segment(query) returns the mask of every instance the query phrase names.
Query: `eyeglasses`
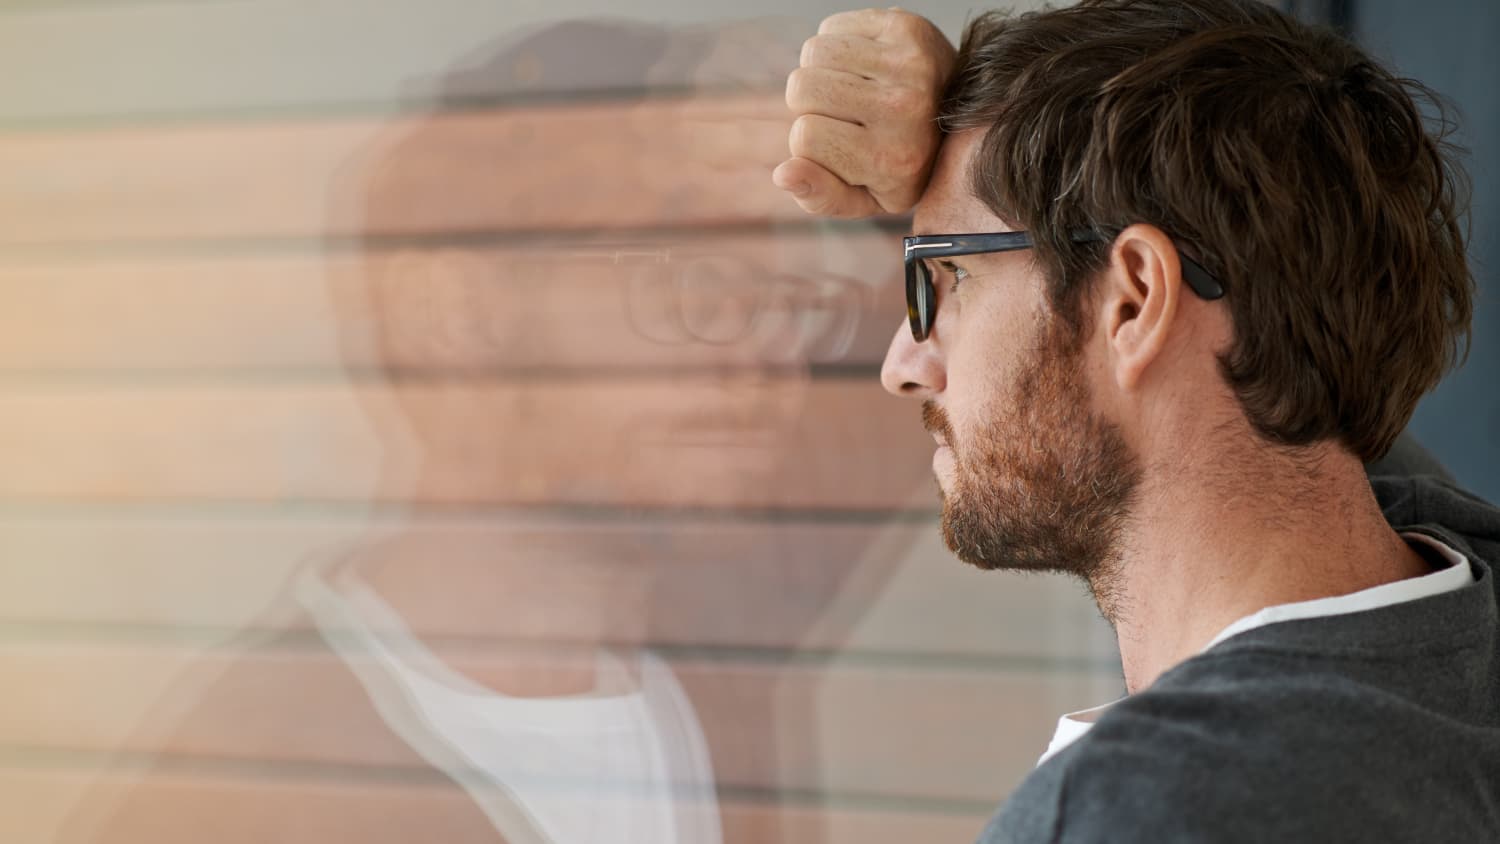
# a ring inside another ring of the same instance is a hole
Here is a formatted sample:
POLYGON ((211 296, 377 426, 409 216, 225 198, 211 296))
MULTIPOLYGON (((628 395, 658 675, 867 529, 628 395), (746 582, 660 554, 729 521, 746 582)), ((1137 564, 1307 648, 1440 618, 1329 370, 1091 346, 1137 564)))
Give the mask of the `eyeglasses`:
POLYGON ((381 256, 380 306, 400 315, 393 330, 412 331, 391 342, 448 360, 481 361, 486 365, 508 366, 512 357, 530 361, 561 344, 568 346, 569 367, 611 366, 664 358, 640 344, 686 347, 680 361, 736 362, 747 366, 844 362, 852 349, 862 319, 873 309, 874 284, 823 269, 829 258, 809 248, 810 240, 786 240, 786 252, 768 252, 761 244, 784 245, 754 236, 740 240, 705 237, 701 246, 643 242, 605 242, 492 248, 411 248, 381 256), (706 347, 734 347, 716 353, 706 347))
MULTIPOLYGON (((931 270, 925 262, 929 259, 1014 251, 1031 248, 1034 244, 1026 231, 997 233, 924 235, 904 237, 904 253, 906 296, 910 327, 916 342, 923 342, 929 336, 935 316, 936 300, 931 270)), ((1179 251, 1183 277, 1195 294, 1206 300, 1218 299, 1224 295, 1223 285, 1200 265, 1179 251)), ((1093 231, 1074 231, 1070 238, 1075 242, 1103 242, 1106 236, 1093 231)))
POLYGON ((843 360, 852 344, 867 291, 856 279, 812 271, 796 274, 779 272, 739 256, 677 249, 630 252, 630 262, 615 258, 623 274, 626 311, 630 323, 638 335, 663 345, 755 343, 762 348, 821 362, 843 360))

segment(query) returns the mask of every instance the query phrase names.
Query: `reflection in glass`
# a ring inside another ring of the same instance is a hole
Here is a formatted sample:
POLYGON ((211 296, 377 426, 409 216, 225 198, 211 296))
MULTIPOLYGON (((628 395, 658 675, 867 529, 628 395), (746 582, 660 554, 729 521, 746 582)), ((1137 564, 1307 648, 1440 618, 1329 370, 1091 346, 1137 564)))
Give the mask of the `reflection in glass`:
POLYGON ((656 343, 675 345, 697 342, 718 345, 747 342, 762 350, 780 349, 795 357, 814 362, 841 360, 849 352, 869 288, 852 279, 831 274, 812 276, 781 272, 736 256, 669 248, 656 252, 622 249, 613 253, 615 263, 624 266, 626 307, 634 330, 656 343))
MULTIPOLYGON (((601 80, 673 67, 677 85, 633 99, 493 109, 483 145, 458 132, 472 114, 446 112, 400 127, 355 189, 362 200, 359 266, 366 281, 386 399, 370 416, 392 440, 415 439, 420 451, 410 473, 392 473, 381 494, 419 504, 400 531, 303 577, 297 592, 322 634, 356 676, 383 721, 428 762, 460 785, 505 839, 634 844, 712 844, 729 835, 721 788, 748 790, 777 811, 782 790, 815 788, 814 710, 804 683, 782 694, 783 659, 816 626, 837 633, 826 612, 852 570, 867 559, 869 530, 833 550, 816 529, 797 533, 756 513, 842 505, 844 478, 811 466, 808 430, 833 429, 809 413, 815 392, 838 393, 817 412, 848 404, 835 385, 816 385, 810 364, 848 360, 879 287, 895 280, 897 241, 871 226, 808 223, 768 182, 769 164, 784 151, 787 120, 778 90, 801 38, 764 50, 753 26, 676 30, 583 22, 545 30, 463 72, 470 83, 489 71, 505 74, 521 53, 534 79, 595 65, 601 80), (482 508, 482 519, 548 520, 545 549, 532 536, 463 535, 428 507, 482 508), (455 644, 441 608, 482 604, 476 637, 455 644), (758 78, 755 95, 694 85, 720 60, 725 78, 758 78), (570 37, 610 35, 608 50, 566 47, 570 37), (600 523, 618 527, 612 542, 595 541, 600 523), (722 51, 750 34, 752 49, 722 51), (850 244, 889 244, 882 254, 850 244), (777 658, 746 657, 747 645, 777 658)), ((921 476, 885 468, 889 485, 905 495, 921 476)), ((880 326, 862 348, 865 366, 889 334, 880 326)))
POLYGON ((582 653, 595 675, 593 691, 567 696, 521 697, 502 694, 454 670, 425 646, 388 604, 348 567, 336 564, 304 571, 296 592, 330 645, 354 671, 385 723, 425 758, 460 784, 510 844, 564 844, 607 841, 646 844, 685 842, 713 844, 721 840, 707 748, 690 703, 669 668, 649 651, 623 656, 601 648, 582 653))

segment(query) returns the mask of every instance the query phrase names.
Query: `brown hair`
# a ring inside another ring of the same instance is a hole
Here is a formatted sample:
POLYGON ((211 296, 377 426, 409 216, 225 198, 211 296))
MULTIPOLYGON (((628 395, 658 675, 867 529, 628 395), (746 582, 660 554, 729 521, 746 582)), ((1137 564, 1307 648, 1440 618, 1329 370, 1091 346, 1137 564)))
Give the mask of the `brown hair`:
POLYGON ((968 25, 939 117, 945 131, 988 130, 972 161, 973 191, 1006 223, 1032 231, 1054 311, 1080 333, 1086 280, 1105 263, 1109 244, 1073 242, 1068 233, 1086 228, 1111 236, 1133 222, 1157 225, 1225 284, 1235 337, 1219 364, 1254 428, 1271 442, 1294 447, 1333 437, 1366 462, 1384 454, 1407 423, 1419 399, 1466 353, 1473 291, 1460 222, 1467 200, 1467 182, 1455 159, 1441 99, 1417 82, 1396 77, 1332 31, 1308 27, 1255 0, 1084 0, 1077 6, 1010 17, 988 13, 968 25), (1430 132, 1418 103, 1432 107, 1439 120, 1430 132))

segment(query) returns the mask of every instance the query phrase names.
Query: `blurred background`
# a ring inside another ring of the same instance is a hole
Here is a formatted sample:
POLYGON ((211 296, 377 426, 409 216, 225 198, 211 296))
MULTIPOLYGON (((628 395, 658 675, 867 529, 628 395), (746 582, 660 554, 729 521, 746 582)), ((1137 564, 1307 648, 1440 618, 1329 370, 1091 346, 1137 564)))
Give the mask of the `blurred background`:
MULTIPOLYGON (((380 2, 11 0, 0 4, 0 689, 0 839, 9 842, 870 842, 969 841, 1044 750, 1058 716, 1124 693, 1113 634, 1076 583, 979 572, 953 560, 938 537, 930 444, 913 405, 888 398, 875 380, 885 345, 902 320, 898 220, 834 224, 811 221, 768 183, 786 145, 785 76, 832 1, 728 3, 654 0, 619 8, 593 0, 380 2)), ((1412 429, 1472 490, 1500 499, 1500 319, 1496 222, 1500 8, 1487 2, 1339 2, 1288 4, 1299 16, 1339 27, 1457 103, 1475 185, 1472 250, 1482 290, 1471 358, 1420 408, 1412 429)), ((971 5, 936 1, 915 7, 956 39, 971 5)))

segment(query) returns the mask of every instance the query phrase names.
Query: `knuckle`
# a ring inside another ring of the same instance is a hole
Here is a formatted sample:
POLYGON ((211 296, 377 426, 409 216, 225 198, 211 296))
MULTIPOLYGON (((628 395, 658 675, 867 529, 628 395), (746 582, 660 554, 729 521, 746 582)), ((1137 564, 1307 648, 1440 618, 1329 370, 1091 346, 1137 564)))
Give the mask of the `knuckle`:
POLYGON ((891 34, 906 37, 916 37, 921 31, 921 25, 926 21, 916 14, 899 9, 887 10, 886 28, 891 34))
POLYGON ((799 106, 805 99, 806 74, 804 68, 795 68, 788 75, 785 93, 786 104, 793 110, 799 110, 799 106))
POLYGON ((826 34, 831 31, 841 23, 851 12, 839 12, 826 17, 821 21, 817 30, 819 34, 826 34))
POLYGON ((832 50, 833 44, 830 36, 816 35, 804 41, 800 54, 800 63, 803 67, 820 66, 829 66, 832 60, 832 50))
POLYGON ((813 136, 815 132, 815 126, 811 115, 804 114, 794 119, 789 132, 789 145, 791 154, 795 157, 806 157, 813 147, 813 136))
POLYGON ((806 39, 802 45, 799 54, 799 62, 802 67, 806 67, 813 64, 820 54, 819 40, 821 36, 815 35, 806 39))

